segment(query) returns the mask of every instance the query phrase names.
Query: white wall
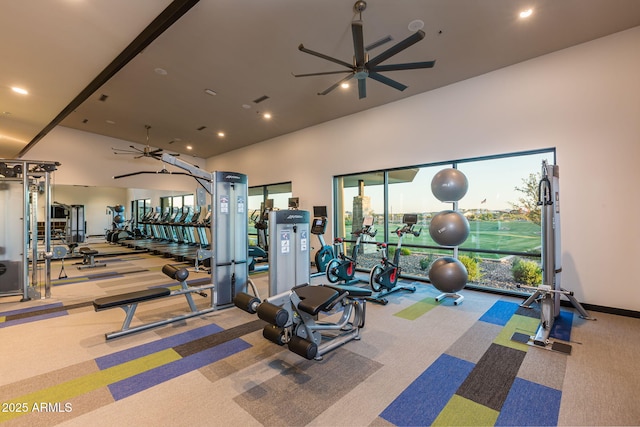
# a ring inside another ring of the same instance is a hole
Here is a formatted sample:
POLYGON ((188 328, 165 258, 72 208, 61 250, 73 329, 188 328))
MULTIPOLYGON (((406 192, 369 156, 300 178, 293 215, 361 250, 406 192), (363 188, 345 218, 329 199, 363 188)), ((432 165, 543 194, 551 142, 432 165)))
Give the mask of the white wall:
POLYGON ((635 263, 640 259, 640 226, 636 217, 640 209, 636 186, 640 180, 640 55, 640 26, 632 29, 423 94, 208 159, 206 170, 228 170, 248 174, 250 186, 292 181, 293 195, 300 198, 301 208, 309 210, 315 205, 332 205, 332 176, 340 174, 552 147, 556 147, 561 174, 563 286, 574 291, 580 301, 591 304, 640 311, 640 294, 637 290, 635 263))
MULTIPOLYGON (((113 177, 139 171, 159 172, 165 165, 167 170, 175 172, 185 172, 181 169, 167 165, 160 161, 150 158, 135 159, 128 155, 114 155, 112 148, 129 149, 130 142, 58 126, 32 148, 24 157, 28 160, 42 160, 57 161, 62 164, 54 174, 54 184, 63 185, 81 185, 95 187, 112 187, 169 190, 177 194, 192 193, 196 187, 195 181, 189 177, 177 175, 165 175, 161 174, 139 175, 115 180, 113 177)), ((203 168, 205 164, 204 159, 181 155, 180 159, 203 168)), ((133 144, 142 149, 143 144, 133 144)))

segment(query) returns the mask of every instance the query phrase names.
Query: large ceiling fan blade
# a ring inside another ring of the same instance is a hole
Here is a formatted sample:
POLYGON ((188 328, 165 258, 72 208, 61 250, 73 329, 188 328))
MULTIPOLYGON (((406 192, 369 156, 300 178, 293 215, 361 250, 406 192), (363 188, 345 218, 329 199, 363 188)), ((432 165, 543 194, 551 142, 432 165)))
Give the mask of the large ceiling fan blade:
POLYGON ((426 68, 430 68, 434 67, 436 60, 432 61, 428 61, 409 63, 398 64, 380 65, 370 68, 370 71, 377 72, 395 71, 404 70, 421 69, 426 68))
POLYGON ((322 92, 319 92, 318 95, 325 95, 329 93, 339 86, 343 83, 353 78, 354 74, 352 73, 339 81, 322 92))
POLYGON ((139 153, 139 151, 127 150, 129 149, 115 148, 113 147, 111 148, 115 155, 116 154, 135 154, 139 153))
POLYGON ((365 53, 363 32, 363 28, 362 21, 352 21, 352 32, 354 48, 354 55, 356 67, 362 67, 365 62, 365 53))
POLYGON ((404 50, 423 39, 425 37, 425 33, 421 30, 418 31, 383 52, 374 58, 367 62, 366 67, 370 69, 389 58, 404 50))
POLYGON ((367 98, 366 97, 366 79, 359 79, 358 82, 358 93, 359 99, 367 98))
POLYGON ((374 49, 393 40, 393 38, 389 35, 387 35, 387 36, 366 46, 365 47, 365 51, 369 51, 374 49))
POLYGON ((354 68, 351 64, 315 51, 308 49, 303 46, 303 44, 300 44, 298 48, 299 50, 303 52, 326 60, 346 67, 350 69, 354 68))
POLYGON ((163 151, 163 149, 161 148, 156 148, 158 149, 150 150, 149 153, 152 154, 157 154, 163 151))
POLYGON ((353 71, 351 70, 343 70, 341 71, 335 71, 321 72, 302 74, 293 74, 294 77, 301 77, 314 76, 325 75, 340 74, 349 73, 353 71))
POLYGON ((394 88, 400 91, 403 91, 408 87, 394 80, 382 75, 375 72, 369 72, 369 77, 381 83, 385 84, 394 88))

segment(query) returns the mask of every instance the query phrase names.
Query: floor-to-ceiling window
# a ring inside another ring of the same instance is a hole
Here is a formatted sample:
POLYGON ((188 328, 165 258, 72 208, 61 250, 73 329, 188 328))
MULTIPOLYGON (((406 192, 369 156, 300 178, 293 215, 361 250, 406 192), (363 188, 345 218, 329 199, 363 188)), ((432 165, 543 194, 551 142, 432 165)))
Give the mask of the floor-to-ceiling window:
POLYGON ((249 187, 248 192, 248 218, 249 244, 262 247, 265 251, 269 248, 266 240, 268 235, 268 230, 263 228, 268 220, 266 216, 269 210, 287 209, 289 205, 289 200, 292 196, 292 187, 291 182, 249 187))
MULTIPOLYGON (((401 227, 404 214, 417 214, 418 221, 414 228, 421 231, 419 236, 404 235, 400 260, 404 276, 427 279, 429 265, 436 257, 453 255, 453 248, 440 246, 429 235, 429 225, 434 215, 443 210, 457 209, 469 221, 470 235, 457 249, 459 257, 468 268, 470 275, 468 285, 513 290, 517 290, 514 275, 514 262, 526 261, 534 263, 534 269, 539 269, 541 238, 539 209, 537 205, 537 189, 543 159, 555 164, 555 150, 548 149, 472 159, 460 159, 444 162, 334 177, 334 194, 335 234, 354 242, 350 234, 361 225, 363 216, 373 216, 377 231, 375 241, 389 243, 391 253, 398 241, 395 230, 401 227), (431 192, 431 182, 436 173, 445 168, 456 168, 465 174, 469 183, 467 194, 456 203, 442 203, 431 192)), ((359 267, 367 271, 380 259, 374 245, 363 244, 360 252, 359 267)))

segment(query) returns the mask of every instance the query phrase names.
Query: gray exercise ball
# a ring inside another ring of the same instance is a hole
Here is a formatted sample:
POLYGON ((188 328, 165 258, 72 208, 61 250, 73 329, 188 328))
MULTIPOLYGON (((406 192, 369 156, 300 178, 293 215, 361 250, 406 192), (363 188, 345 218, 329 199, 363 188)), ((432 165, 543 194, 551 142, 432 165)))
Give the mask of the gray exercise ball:
POLYGON ((114 207, 114 211, 118 213, 121 213, 125 211, 125 207, 123 205, 119 205, 119 204, 115 206, 114 207))
POLYGON ((463 198, 468 189, 468 181, 465 175, 457 169, 451 168, 440 170, 433 178, 431 184, 431 188, 432 192, 437 199, 443 202, 456 202, 463 198))
POLYGON ((432 239, 438 244, 442 246, 457 246, 463 243, 467 238, 470 232, 470 228, 468 220, 460 212, 451 210, 444 210, 435 215, 432 219, 429 226, 429 232, 432 239))
POLYGON ((113 220, 113 222, 117 224, 121 224, 125 222, 125 218, 121 215, 116 215, 113 220))
POLYGON ((458 259, 451 257, 441 257, 432 263, 428 275, 431 282, 435 288, 442 292, 449 293, 455 293, 463 289, 468 279, 468 273, 465 266, 458 259))

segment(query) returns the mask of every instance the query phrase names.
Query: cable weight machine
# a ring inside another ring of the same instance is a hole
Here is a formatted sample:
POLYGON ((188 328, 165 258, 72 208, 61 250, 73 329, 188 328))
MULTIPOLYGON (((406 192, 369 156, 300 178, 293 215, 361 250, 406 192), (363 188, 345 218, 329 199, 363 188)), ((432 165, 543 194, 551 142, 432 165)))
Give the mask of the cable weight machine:
POLYGON ((542 268, 543 278, 542 283, 537 287, 518 285, 519 288, 529 290, 534 292, 520 305, 529 309, 534 302, 539 302, 540 310, 540 324, 534 336, 530 336, 517 332, 512 336, 512 340, 534 345, 567 354, 571 354, 571 345, 556 341, 550 337, 554 322, 560 313, 561 297, 565 296, 578 312, 580 317, 587 320, 597 320, 590 316, 571 291, 562 288, 561 283, 562 263, 560 245, 560 208, 559 185, 559 166, 548 164, 546 160, 542 162, 541 178, 538 189, 538 205, 541 209, 541 220, 542 268))

